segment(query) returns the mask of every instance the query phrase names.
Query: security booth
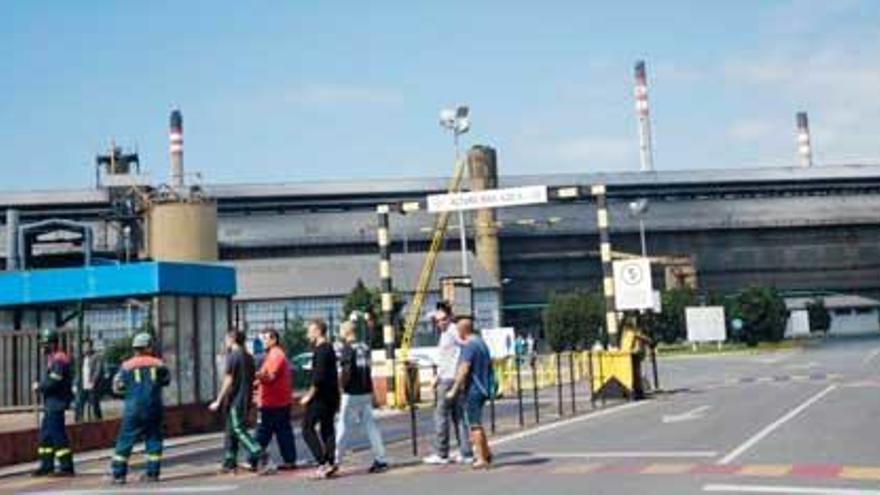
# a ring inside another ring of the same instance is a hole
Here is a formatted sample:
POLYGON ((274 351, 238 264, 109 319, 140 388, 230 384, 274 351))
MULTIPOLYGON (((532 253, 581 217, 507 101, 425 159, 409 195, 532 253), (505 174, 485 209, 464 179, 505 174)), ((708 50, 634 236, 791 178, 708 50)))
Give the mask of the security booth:
MULTIPOLYGON (((84 315, 93 307, 124 307, 136 302, 147 315, 142 324, 120 336, 118 340, 125 343, 135 331, 148 331, 154 334, 156 351, 171 371, 172 383, 163 390, 166 409, 166 434, 170 436, 186 432, 209 431, 217 427, 217 419, 212 415, 205 414, 204 405, 216 396, 223 370, 218 361, 223 352, 223 339, 229 327, 231 300, 236 291, 235 269, 231 267, 207 264, 167 262, 138 263, 8 272, 0 273, 0 411, 33 410, 36 406, 29 384, 38 379, 45 363, 39 348, 38 336, 40 328, 57 328, 67 351, 73 359, 74 369, 82 362, 82 343, 90 334, 84 315)), ((109 446, 118 428, 118 420, 76 424, 68 427, 75 451, 109 446)), ((36 430, 0 433, 0 465, 33 460, 35 451, 36 430)))

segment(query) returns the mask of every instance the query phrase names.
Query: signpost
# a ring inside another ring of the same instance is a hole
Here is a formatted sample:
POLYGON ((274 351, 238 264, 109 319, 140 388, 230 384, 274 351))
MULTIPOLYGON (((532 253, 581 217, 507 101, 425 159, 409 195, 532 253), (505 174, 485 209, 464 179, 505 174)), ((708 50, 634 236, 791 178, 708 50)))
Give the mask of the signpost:
POLYGON ((435 213, 471 210, 548 203, 547 186, 527 186, 513 188, 495 189, 471 192, 429 195, 427 199, 428 212, 435 213))
POLYGON ((655 296, 652 285, 650 261, 646 258, 637 258, 613 262, 613 270, 615 294, 615 306, 618 311, 641 310, 649 310, 655 307, 655 296))

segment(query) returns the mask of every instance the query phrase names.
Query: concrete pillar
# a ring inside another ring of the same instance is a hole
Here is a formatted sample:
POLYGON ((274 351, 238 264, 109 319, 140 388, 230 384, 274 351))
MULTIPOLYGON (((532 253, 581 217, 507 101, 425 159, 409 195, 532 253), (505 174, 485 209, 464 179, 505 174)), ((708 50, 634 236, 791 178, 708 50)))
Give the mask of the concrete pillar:
MULTIPOLYGON (((496 224, 496 214, 494 209, 476 210, 475 217, 475 249, 477 259, 499 284, 501 281, 500 248, 496 224)), ((497 159, 496 149, 490 147, 478 145, 471 148, 468 154, 468 165, 472 191, 478 191, 498 188, 497 159)))
POLYGON ((18 231, 20 220, 18 209, 6 209, 6 269, 9 271, 18 270, 19 258, 18 231))

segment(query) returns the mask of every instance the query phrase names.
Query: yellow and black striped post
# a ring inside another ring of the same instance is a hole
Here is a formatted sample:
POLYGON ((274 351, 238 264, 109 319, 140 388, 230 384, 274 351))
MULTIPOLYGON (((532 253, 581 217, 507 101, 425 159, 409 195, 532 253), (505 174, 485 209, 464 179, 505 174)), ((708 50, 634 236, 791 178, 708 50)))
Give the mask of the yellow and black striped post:
POLYGON ((393 291, 391 269, 389 222, 390 205, 379 205, 377 209, 378 217, 378 225, 377 236, 380 258, 379 266, 383 331, 383 341, 386 352, 386 359, 393 363, 395 355, 395 334, 393 324, 393 291))
POLYGON ((594 185, 591 189, 591 193, 595 200, 597 208, 597 224, 599 235, 600 253, 603 276, 603 290, 606 313, 605 344, 616 346, 618 333, 618 324, 615 309, 615 291, 612 264, 612 251, 609 233, 609 219, 605 185, 594 185))

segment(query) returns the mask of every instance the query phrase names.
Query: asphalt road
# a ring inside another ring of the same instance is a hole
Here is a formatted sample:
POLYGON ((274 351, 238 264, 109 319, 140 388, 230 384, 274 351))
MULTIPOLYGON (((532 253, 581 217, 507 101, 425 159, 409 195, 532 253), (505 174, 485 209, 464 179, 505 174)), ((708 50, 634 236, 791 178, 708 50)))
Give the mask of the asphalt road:
MULTIPOLYGON (((516 407, 510 403, 498 407, 502 433, 494 438, 498 466, 487 472, 476 472, 457 466, 439 468, 419 465, 409 452, 406 441, 391 446, 396 467, 383 475, 365 475, 366 453, 356 454, 337 480, 311 481, 307 469, 260 478, 252 475, 214 476, 205 468, 217 459, 203 452, 179 459, 168 471, 170 479, 154 486, 132 484, 124 490, 108 489, 98 476, 85 476, 73 482, 36 483, 21 479, 0 480, 0 491, 58 493, 298 493, 419 494, 482 493, 527 494, 544 493, 631 494, 775 493, 796 494, 880 495, 880 429, 875 425, 880 408, 880 336, 823 341, 806 349, 758 355, 740 355, 666 359, 661 362, 661 383, 666 391, 647 401, 590 409, 581 403, 582 415, 554 420, 555 395, 547 393, 542 425, 522 431, 515 427, 516 407)), ((405 416, 385 419, 387 437, 405 439, 408 426, 405 416)))

